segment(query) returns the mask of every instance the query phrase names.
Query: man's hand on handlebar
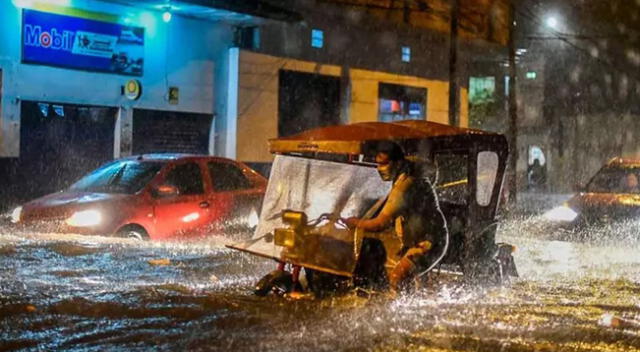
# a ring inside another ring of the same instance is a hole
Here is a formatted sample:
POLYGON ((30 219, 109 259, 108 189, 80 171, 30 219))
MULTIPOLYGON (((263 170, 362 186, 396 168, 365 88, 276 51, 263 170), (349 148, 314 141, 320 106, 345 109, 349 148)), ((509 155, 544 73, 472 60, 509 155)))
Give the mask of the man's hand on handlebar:
POLYGON ((360 220, 359 218, 355 217, 351 217, 347 218, 341 218, 342 222, 349 228, 356 228, 360 220))

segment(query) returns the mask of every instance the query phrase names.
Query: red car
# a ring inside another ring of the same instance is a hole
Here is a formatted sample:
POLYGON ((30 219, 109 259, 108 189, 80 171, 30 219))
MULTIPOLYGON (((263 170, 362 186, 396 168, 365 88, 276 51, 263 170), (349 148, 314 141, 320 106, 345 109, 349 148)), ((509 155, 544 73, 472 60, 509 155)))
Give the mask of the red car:
POLYGON ((39 198, 15 209, 11 215, 12 222, 35 227, 47 231, 101 235, 116 235, 130 238, 159 240, 192 238, 224 230, 228 225, 254 218, 257 222, 257 214, 261 206, 267 180, 256 172, 240 162, 218 157, 175 154, 150 154, 119 159, 108 163, 86 175, 66 190, 39 198))

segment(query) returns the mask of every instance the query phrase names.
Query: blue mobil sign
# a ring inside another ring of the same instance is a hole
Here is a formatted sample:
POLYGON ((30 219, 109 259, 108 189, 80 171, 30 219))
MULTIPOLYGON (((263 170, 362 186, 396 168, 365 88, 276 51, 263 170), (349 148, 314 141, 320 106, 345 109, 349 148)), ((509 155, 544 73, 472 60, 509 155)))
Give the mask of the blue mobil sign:
POLYGON ((143 72, 144 58, 144 28, 125 26, 114 23, 105 22, 69 16, 24 9, 23 14, 22 62, 94 71, 98 71, 129 75, 141 76, 143 72))

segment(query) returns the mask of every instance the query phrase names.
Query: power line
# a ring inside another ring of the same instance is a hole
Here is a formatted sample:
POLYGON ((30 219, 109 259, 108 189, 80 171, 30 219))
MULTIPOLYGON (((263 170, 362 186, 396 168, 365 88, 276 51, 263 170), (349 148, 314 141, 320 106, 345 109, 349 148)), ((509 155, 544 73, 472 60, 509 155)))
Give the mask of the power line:
MULTIPOLYGON (((578 45, 570 40, 560 32, 550 28, 551 35, 547 37, 534 36, 530 39, 553 39, 561 41, 565 43, 572 48, 585 54, 590 58, 617 71, 631 76, 640 79, 636 71, 630 72, 623 69, 624 65, 618 65, 612 62, 593 55, 589 50, 578 45)), ((532 13, 526 13, 521 10, 516 11, 523 17, 540 26, 544 26, 543 21, 536 15, 532 13)), ((588 40, 597 45, 599 43, 594 42, 594 38, 590 38, 586 35, 584 39, 588 40)))

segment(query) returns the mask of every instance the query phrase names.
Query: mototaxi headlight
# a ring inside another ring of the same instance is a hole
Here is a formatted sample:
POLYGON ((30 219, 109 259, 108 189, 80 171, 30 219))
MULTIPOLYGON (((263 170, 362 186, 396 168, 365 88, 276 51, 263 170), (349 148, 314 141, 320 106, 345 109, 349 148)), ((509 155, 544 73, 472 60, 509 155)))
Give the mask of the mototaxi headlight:
POLYGON ((571 222, 575 220, 578 215, 579 214, 566 205, 563 205, 550 210, 543 215, 544 218, 550 221, 559 222, 571 222))
POLYGON ((296 235, 295 230, 290 228, 276 228, 274 231, 274 242, 276 245, 288 248, 293 248, 296 243, 295 239, 296 235))
POLYGON ((10 219, 12 223, 16 223, 20 222, 22 213, 22 206, 18 206, 12 211, 10 215, 10 219))
POLYGON ((305 213, 296 211, 289 210, 285 210, 282 214, 282 222, 292 228, 298 228, 303 226, 307 224, 307 217, 305 213))
POLYGON ((85 210, 76 212, 70 217, 66 220, 67 224, 74 227, 89 227, 99 225, 102 221, 102 215, 100 211, 96 210, 85 210))

